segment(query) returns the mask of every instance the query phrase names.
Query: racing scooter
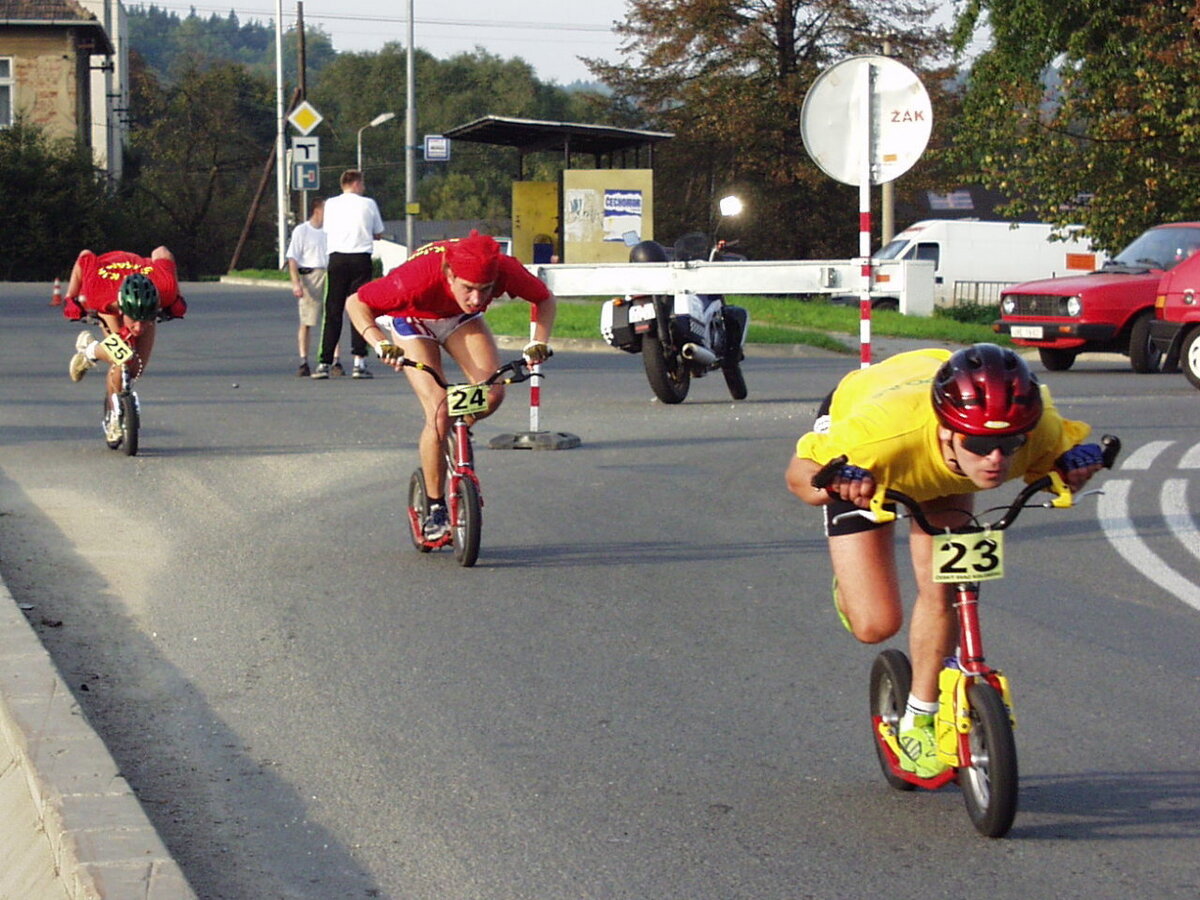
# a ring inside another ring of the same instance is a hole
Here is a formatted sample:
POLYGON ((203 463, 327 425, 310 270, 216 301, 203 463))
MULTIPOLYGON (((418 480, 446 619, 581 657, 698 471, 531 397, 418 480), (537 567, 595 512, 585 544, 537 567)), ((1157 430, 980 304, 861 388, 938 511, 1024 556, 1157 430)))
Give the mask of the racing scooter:
MULTIPOLYGON (((749 314, 744 308, 726 304, 723 295, 685 292, 673 295, 629 295, 606 301, 601 312, 601 332, 607 344, 627 352, 642 354, 646 376, 655 395, 662 403, 677 404, 685 400, 692 380, 720 368, 733 400, 743 400, 748 394, 741 367, 749 314)), ((727 242, 720 241, 709 250, 707 236, 694 232, 679 239, 674 247, 674 262, 683 263, 694 260, 727 261, 745 258, 726 250, 727 242)), ((666 248, 654 241, 642 241, 631 248, 630 262, 670 262, 666 248)))

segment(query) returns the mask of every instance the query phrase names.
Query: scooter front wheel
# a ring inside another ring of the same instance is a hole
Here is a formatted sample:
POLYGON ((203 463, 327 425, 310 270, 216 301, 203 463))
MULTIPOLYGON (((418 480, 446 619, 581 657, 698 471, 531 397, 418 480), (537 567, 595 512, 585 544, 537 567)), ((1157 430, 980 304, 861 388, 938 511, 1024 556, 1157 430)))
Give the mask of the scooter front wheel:
POLYGON ((135 456, 139 448, 140 415, 135 397, 131 392, 122 392, 119 396, 122 437, 122 449, 126 456, 135 456))
POLYGON ((988 837, 1003 837, 1010 829, 1017 809, 1018 787, 1017 755, 1010 717, 999 692, 988 682, 977 681, 967 686, 967 697, 970 708, 971 729, 966 737, 970 752, 970 764, 959 770, 959 782, 972 823, 981 834, 988 837))
POLYGON ((481 501, 477 485, 471 477, 454 477, 451 530, 453 535, 453 546, 456 559, 462 567, 472 567, 478 558, 481 536, 481 501))
POLYGON ((912 791, 915 785, 896 774, 879 736, 875 730, 879 721, 897 730, 906 705, 911 685, 911 665, 905 653, 895 649, 887 649, 878 655, 873 664, 870 676, 870 705, 873 743, 885 779, 895 790, 912 791))

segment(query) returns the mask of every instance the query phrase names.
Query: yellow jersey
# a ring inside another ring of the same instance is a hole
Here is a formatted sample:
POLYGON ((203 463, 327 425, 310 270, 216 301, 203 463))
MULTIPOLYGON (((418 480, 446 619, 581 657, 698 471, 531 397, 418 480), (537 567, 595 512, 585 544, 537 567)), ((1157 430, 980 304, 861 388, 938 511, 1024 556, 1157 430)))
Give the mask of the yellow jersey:
MULTIPOLYGON (((952 353, 943 349, 925 349, 899 354, 869 368, 853 371, 840 381, 832 397, 828 432, 809 432, 797 441, 796 455, 823 465, 844 453, 851 464, 869 471, 882 488, 895 488, 922 502, 941 497, 984 490, 950 468, 943 457, 937 432, 939 424, 931 399, 933 376, 952 353)), ((1013 455, 1009 478, 1024 477, 1028 483, 1048 473, 1060 455, 1086 438, 1091 428, 1085 423, 1064 419, 1053 405, 1047 386, 1041 385, 1044 412, 1024 445, 1013 455)))

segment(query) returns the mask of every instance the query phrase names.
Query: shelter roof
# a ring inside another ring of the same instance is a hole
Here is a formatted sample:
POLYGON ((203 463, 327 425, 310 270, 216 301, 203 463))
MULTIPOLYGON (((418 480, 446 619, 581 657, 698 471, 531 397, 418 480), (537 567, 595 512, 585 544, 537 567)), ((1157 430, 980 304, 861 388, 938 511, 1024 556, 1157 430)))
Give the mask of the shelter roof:
POLYGON ((559 150, 584 153, 605 154, 636 149, 674 138, 673 133, 588 124, 535 120, 488 115, 444 132, 444 136, 452 139, 516 147, 523 154, 540 151, 559 150))

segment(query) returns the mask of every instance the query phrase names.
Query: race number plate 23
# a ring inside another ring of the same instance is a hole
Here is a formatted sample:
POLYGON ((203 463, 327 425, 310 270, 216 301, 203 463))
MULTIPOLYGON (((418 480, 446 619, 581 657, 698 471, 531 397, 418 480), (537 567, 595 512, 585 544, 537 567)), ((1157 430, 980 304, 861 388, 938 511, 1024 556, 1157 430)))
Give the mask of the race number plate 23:
POLYGON ((483 413, 488 411, 488 389, 486 385, 479 384, 475 385, 454 385, 447 389, 448 412, 453 417, 458 417, 483 413))
POLYGON ((133 349, 119 335, 114 333, 107 336, 100 344, 106 349, 111 361, 119 365, 123 365, 130 361, 134 355, 133 349))
POLYGON ((1004 578, 1003 559, 1003 531, 968 534, 945 534, 934 537, 933 580, 940 583, 974 582, 1004 578))

